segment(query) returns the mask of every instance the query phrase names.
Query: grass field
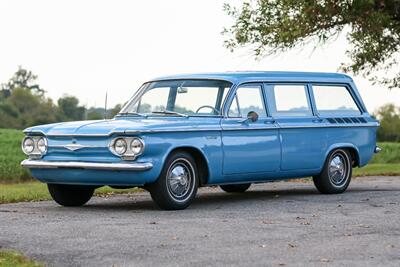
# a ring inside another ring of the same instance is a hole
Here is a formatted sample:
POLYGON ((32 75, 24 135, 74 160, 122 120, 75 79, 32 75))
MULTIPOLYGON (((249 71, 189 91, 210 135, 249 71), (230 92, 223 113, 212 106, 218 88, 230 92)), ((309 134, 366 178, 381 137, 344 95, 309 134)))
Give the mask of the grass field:
POLYGON ((40 263, 38 263, 24 256, 19 253, 12 251, 0 251, 0 267, 43 267, 44 265, 40 263))
POLYGON ((24 135, 21 130, 4 129, 0 129, 0 183, 5 182, 9 183, 20 182, 31 180, 31 177, 28 171, 20 166, 20 162, 26 157, 21 150, 21 141, 24 135))
POLYGON ((400 176, 400 163, 392 163, 384 164, 376 163, 372 163, 362 168, 354 168, 353 171, 353 176, 373 176, 377 175, 394 176, 400 176))

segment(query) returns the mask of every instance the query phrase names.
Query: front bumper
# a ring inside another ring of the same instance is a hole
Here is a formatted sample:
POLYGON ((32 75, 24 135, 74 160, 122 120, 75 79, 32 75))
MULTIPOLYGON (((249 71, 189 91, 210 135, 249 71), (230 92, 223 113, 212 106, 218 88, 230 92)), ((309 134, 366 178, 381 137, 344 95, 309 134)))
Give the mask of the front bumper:
POLYGON ((153 164, 148 162, 144 163, 107 163, 85 162, 80 162, 68 161, 70 162, 62 161, 53 161, 35 160, 27 159, 21 162, 21 166, 26 168, 33 169, 56 169, 60 168, 77 169, 100 170, 130 171, 145 171, 151 169, 153 166, 153 164))

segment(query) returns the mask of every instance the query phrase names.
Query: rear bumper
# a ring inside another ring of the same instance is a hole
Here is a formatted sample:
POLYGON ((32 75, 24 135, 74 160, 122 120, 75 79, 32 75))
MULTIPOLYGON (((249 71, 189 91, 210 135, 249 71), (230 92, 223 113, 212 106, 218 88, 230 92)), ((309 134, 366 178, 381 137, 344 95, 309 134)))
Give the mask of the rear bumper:
POLYGON ((26 168, 33 169, 56 169, 60 168, 75 169, 99 170, 132 171, 143 171, 150 170, 153 166, 153 164, 148 162, 142 163, 107 163, 85 162, 79 162, 55 161, 51 161, 35 160, 27 159, 21 162, 21 166, 26 168))

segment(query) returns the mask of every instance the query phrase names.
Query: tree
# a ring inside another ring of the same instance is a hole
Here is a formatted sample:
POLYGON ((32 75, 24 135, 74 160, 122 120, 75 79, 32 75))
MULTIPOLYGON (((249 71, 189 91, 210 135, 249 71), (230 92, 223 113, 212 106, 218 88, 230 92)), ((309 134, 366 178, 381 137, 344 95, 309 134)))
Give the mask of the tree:
POLYGON ((85 107, 83 106, 79 106, 79 101, 76 97, 72 96, 64 95, 64 96, 58 99, 58 106, 60 115, 62 120, 67 121, 82 120, 84 119, 85 111, 85 107))
POLYGON ((5 98, 9 97, 15 89, 20 88, 29 90, 39 95, 44 95, 45 91, 36 83, 36 81, 38 77, 31 72, 19 66, 17 71, 13 76, 8 82, 1 85, 1 90, 0 97, 5 98))
POLYGON ((247 0, 239 9, 225 3, 225 11, 235 19, 231 27, 224 29, 224 34, 228 37, 224 45, 232 50, 240 46, 251 45, 257 57, 283 52, 296 47, 303 46, 311 42, 316 46, 324 44, 336 37, 344 31, 351 46, 346 52, 352 62, 341 65, 340 70, 364 75, 374 82, 379 82, 390 88, 400 87, 400 73, 399 69, 400 51, 400 0, 267 0, 247 0), (377 77, 376 71, 384 72, 383 77, 377 77))
POLYGON ((35 125, 51 123, 57 121, 56 112, 57 108, 50 99, 40 95, 33 94, 31 90, 24 88, 15 88, 9 97, 0 103, 0 128, 24 128, 35 125))
POLYGON ((121 110, 122 109, 122 105, 120 104, 118 104, 116 105, 106 113, 108 113, 108 118, 112 118, 116 116, 121 110))
POLYGON ((392 104, 388 104, 383 106, 377 111, 375 115, 380 121, 381 125, 377 133, 377 137, 379 141, 383 141, 400 142, 400 108, 392 104))

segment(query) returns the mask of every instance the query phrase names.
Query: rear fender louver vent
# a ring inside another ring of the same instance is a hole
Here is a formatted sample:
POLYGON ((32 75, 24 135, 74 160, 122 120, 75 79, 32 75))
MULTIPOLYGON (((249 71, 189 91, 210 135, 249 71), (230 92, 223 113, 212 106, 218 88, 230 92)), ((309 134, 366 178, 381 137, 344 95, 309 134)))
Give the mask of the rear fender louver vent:
POLYGON ((367 120, 364 118, 349 117, 347 118, 327 118, 327 121, 332 124, 354 124, 367 123, 367 120))

